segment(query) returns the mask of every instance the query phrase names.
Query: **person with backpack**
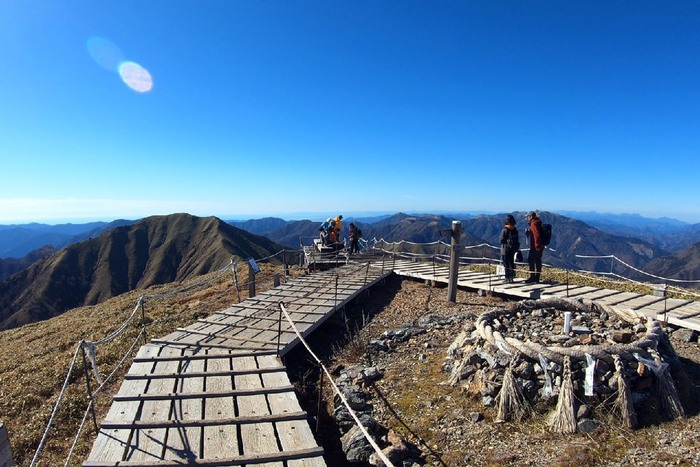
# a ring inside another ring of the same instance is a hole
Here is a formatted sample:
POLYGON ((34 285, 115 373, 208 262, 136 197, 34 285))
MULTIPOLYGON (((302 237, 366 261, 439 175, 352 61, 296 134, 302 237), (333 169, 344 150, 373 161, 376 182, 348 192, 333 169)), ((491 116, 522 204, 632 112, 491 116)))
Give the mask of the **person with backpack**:
POLYGON ((505 216, 505 225, 500 235, 500 251, 501 257, 505 270, 505 283, 513 283, 514 281, 516 271, 515 256, 520 248, 518 229, 515 227, 516 221, 513 215, 509 214, 505 216))
POLYGON ((359 253, 359 240, 362 235, 362 231, 354 223, 350 223, 349 229, 350 247, 350 254, 359 253))
POLYGON ((524 283, 539 283, 542 266, 542 257, 545 246, 543 239, 542 223, 536 212, 532 211, 526 216, 530 226, 526 230, 526 237, 528 241, 529 248, 528 261, 530 276, 524 283))

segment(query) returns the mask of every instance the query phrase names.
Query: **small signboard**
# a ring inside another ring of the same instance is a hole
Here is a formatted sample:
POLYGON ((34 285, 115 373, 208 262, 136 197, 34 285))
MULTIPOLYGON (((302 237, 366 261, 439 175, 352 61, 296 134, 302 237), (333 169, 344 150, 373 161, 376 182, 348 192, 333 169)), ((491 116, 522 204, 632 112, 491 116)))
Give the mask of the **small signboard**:
POLYGON ((249 265, 253 273, 256 274, 260 272, 260 269, 255 260, 252 257, 248 259, 248 261, 249 265))

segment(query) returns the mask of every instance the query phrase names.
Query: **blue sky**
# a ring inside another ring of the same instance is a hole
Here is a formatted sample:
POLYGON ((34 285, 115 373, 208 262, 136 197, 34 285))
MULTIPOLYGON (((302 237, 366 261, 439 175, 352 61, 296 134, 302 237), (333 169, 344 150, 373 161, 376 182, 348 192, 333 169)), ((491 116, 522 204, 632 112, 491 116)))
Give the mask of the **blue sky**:
POLYGON ((101 2, 74 0, 0 1, 0 104, 0 223, 105 220, 182 212, 231 218, 353 212, 570 210, 637 213, 700 222, 700 27, 700 2, 386 1, 189 1, 167 0, 101 2), (119 75, 126 62, 141 72, 134 81, 119 75))

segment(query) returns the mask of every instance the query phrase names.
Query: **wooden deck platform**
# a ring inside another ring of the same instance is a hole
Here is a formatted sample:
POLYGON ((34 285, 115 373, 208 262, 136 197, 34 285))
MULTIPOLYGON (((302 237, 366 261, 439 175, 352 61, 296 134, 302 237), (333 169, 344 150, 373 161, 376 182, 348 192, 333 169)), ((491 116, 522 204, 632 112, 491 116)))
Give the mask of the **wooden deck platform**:
POLYGON ((255 465, 300 467, 326 465, 323 454, 310 429, 306 414, 301 408, 280 358, 300 341, 285 318, 280 315, 279 302, 283 303, 303 337, 308 335, 340 308, 391 273, 366 264, 355 264, 296 279, 208 317, 159 339, 154 339, 139 350, 101 427, 88 459, 82 464, 87 467, 130 466, 176 466, 187 465, 210 466, 255 465))
MULTIPOLYGON (((210 466, 255 465, 290 467, 326 465, 322 449, 318 446, 280 358, 300 342, 286 319, 281 319, 279 303, 283 303, 301 334, 306 337, 339 309, 392 272, 403 276, 448 283, 448 266, 384 258, 367 263, 354 262, 335 269, 299 278, 209 316, 146 345, 140 349, 102 425, 89 457, 83 465, 87 467, 150 466, 165 467, 187 465, 210 466)), ((526 284, 522 279, 508 285, 494 275, 463 270, 459 272, 458 286, 528 299, 549 296, 569 296, 601 301, 625 311, 632 311, 679 326, 700 330, 700 303, 591 287, 552 283, 526 284)))
MULTIPOLYGON (((518 279, 513 283, 504 283, 497 275, 461 270, 458 276, 458 286, 472 289, 481 290, 518 298, 533 299, 554 296, 573 297, 599 301, 625 312, 631 311, 677 326, 700 331, 700 302, 652 296, 601 288, 553 283, 526 284, 523 279, 518 279)), ((398 260, 387 263, 395 273, 405 276, 444 283, 448 282, 449 272, 447 266, 434 263, 422 263, 405 260, 398 260)))

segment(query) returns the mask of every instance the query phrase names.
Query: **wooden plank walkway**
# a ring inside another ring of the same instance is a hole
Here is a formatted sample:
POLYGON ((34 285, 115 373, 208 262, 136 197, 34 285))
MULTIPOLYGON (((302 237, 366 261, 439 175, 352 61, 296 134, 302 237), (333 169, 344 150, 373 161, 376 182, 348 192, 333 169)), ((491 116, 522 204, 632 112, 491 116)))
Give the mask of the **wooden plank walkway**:
MULTIPOLYGON (((518 279, 513 283, 504 283, 497 275, 461 270, 458 275, 458 286, 497 293, 518 298, 533 299, 550 296, 560 296, 595 300, 614 307, 624 312, 631 311, 677 326, 700 331, 700 302, 653 296, 593 287, 551 283, 526 284, 523 279, 518 279)), ((448 282, 449 271, 447 266, 434 263, 423 263, 404 260, 390 260, 385 263, 396 273, 403 276, 444 283, 448 282)))
POLYGON ((310 429, 306 414, 301 408, 280 358, 299 343, 299 339, 280 312, 279 302, 283 303, 302 336, 307 336, 337 311, 364 291, 385 278, 392 271, 365 264, 350 264, 337 269, 296 279, 175 331, 140 348, 103 422, 88 459, 82 465, 86 467, 144 466, 165 467, 187 465, 210 466, 258 465, 286 467, 324 466, 323 452, 310 429))

